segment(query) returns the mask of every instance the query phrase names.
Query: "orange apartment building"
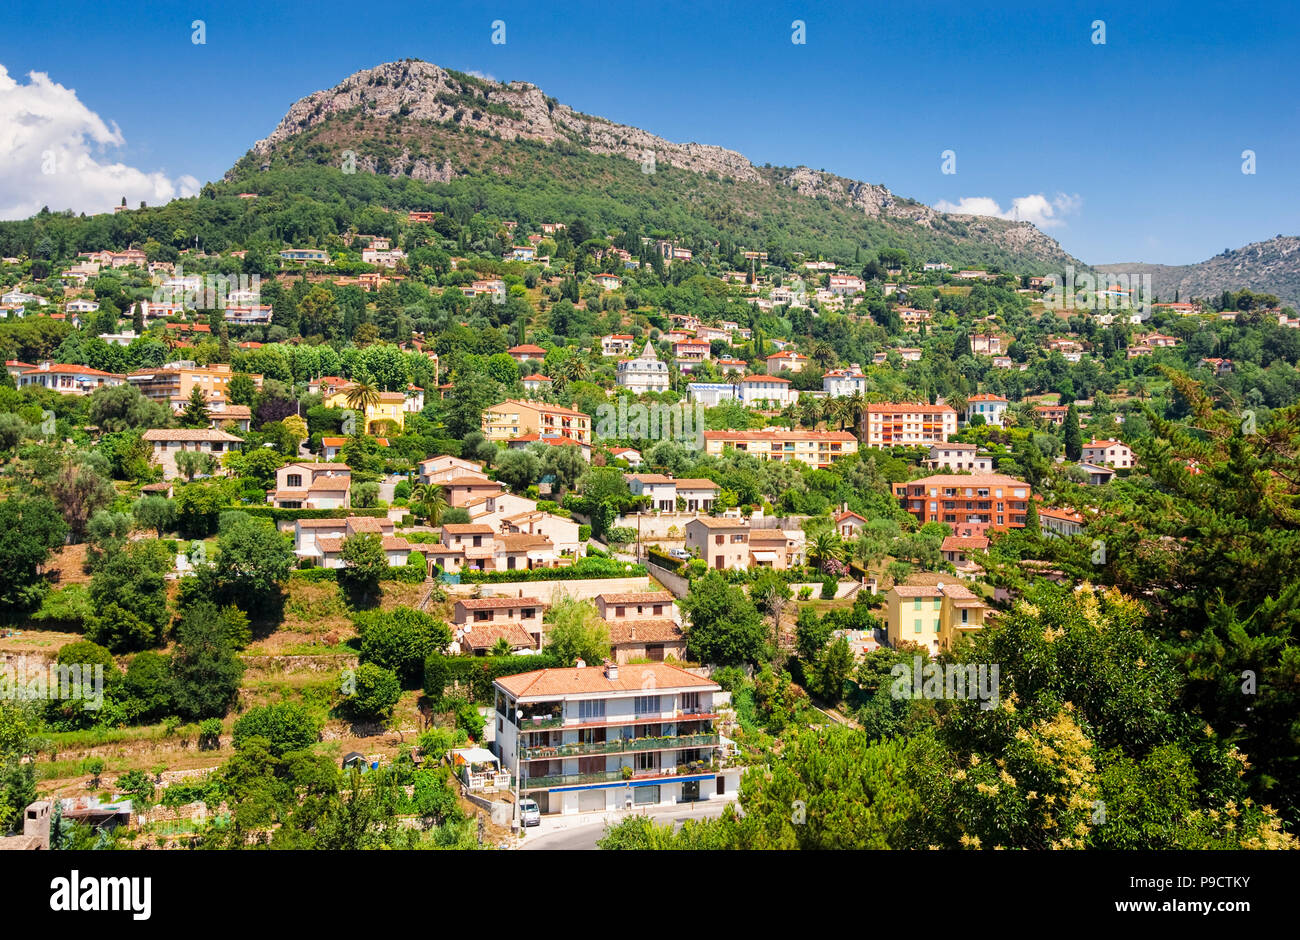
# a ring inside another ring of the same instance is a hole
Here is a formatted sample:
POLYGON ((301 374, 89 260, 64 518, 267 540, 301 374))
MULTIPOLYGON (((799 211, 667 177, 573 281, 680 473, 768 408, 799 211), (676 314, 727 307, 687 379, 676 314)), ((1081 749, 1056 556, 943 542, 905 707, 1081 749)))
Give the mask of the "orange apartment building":
POLYGON ((894 485, 894 489, 904 508, 922 523, 936 521, 948 524, 956 535, 964 537, 984 536, 988 531, 1001 531, 1023 527, 1032 492, 1029 484, 1003 474, 939 474, 894 485))
POLYGON ((846 432, 773 429, 769 430, 741 431, 732 430, 704 432, 705 450, 708 455, 721 456, 727 446, 752 454, 761 460, 798 461, 817 468, 829 467, 834 461, 858 452, 858 440, 853 434, 846 432))
MULTIPOLYGON (((159 369, 137 370, 126 375, 128 382, 148 398, 168 406, 175 411, 183 409, 195 387, 201 388, 207 401, 228 401, 226 391, 231 380, 235 375, 228 364, 215 364, 205 367, 175 363, 159 369)), ((262 387, 263 375, 251 373, 250 377, 258 388, 262 387)))
POLYGON ((544 403, 518 400, 507 400, 483 410, 482 419, 482 430, 486 439, 494 443, 504 443, 535 433, 541 438, 569 438, 589 448, 592 443, 591 417, 583 412, 544 403))
POLYGON ((957 413, 951 406, 916 403, 875 403, 867 405, 863 415, 863 441, 865 446, 879 448, 898 446, 918 447, 938 443, 946 443, 949 436, 957 432, 957 413))

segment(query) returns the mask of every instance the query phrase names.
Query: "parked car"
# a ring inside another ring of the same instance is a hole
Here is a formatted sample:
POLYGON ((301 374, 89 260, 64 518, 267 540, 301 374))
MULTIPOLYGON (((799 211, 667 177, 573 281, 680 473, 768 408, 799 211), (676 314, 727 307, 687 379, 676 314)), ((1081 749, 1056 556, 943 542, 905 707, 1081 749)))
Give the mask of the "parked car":
POLYGON ((668 551, 668 554, 672 557, 684 560, 690 560, 691 556, 687 550, 679 548, 673 548, 668 551))
POLYGON ((536 826, 540 824, 540 810, 538 804, 533 799, 522 799, 519 803, 521 824, 524 827, 536 826))

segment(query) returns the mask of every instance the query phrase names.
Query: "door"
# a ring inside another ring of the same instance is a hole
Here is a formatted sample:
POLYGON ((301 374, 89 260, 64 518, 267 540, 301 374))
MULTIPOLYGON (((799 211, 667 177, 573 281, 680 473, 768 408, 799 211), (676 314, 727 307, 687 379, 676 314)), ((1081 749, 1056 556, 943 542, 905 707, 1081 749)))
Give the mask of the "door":
POLYGON ((693 802, 700 800, 700 788, 698 779, 682 783, 682 802, 693 802))
POLYGON ((720 556, 715 556, 715 568, 721 571, 724 567, 724 556, 718 555, 720 556))

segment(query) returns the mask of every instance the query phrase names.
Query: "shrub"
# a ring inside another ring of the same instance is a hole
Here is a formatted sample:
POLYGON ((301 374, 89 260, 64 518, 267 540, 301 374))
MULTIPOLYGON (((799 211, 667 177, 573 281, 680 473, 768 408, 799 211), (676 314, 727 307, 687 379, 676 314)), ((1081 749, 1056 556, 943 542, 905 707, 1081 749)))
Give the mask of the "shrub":
POLYGON ((354 622, 360 637, 360 656, 362 663, 371 663, 395 672, 407 687, 415 687, 420 681, 424 663, 431 654, 444 651, 452 639, 450 630, 446 624, 421 611, 400 606, 390 611, 368 611, 354 616, 354 622))
POLYGON ((250 738, 261 737, 268 741, 271 752, 278 755, 307 748, 318 740, 322 724, 302 705, 289 702, 280 702, 252 709, 239 718, 234 725, 234 747, 239 750, 250 738))
POLYGON ((580 524, 579 529, 579 537, 581 541, 588 541, 591 537, 592 527, 588 524, 580 524))
POLYGON ((353 717, 363 720, 385 720, 390 717, 401 695, 401 684, 396 673, 373 663, 363 663, 356 672, 354 692, 345 703, 345 708, 353 717))

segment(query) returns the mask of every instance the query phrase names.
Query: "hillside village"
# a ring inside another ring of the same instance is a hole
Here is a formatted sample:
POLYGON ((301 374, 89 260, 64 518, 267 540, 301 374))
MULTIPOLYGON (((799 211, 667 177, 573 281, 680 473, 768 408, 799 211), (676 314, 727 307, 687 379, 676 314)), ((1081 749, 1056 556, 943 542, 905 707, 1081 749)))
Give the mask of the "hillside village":
MULTIPOLYGON (((837 258, 788 243, 753 245, 656 229, 608 228, 578 215, 506 214, 428 199, 422 206, 356 205, 336 232, 317 220, 280 242, 209 219, 199 240, 163 208, 0 224, 1 503, 7 571, 0 579, 0 655, 7 666, 97 664, 106 670, 103 708, 51 700, 29 719, 29 744, 0 809, 10 848, 48 847, 52 838, 164 848, 261 844, 354 848, 282 793, 273 812, 256 807, 244 765, 252 752, 291 782, 293 754, 312 753, 357 788, 363 776, 394 782, 405 796, 375 812, 368 838, 461 848, 528 843, 531 822, 705 801, 733 802, 774 754, 799 754, 829 725, 869 741, 923 737, 934 749, 908 758, 946 778, 987 743, 946 719, 1016 712, 993 696, 890 695, 893 670, 1002 663, 1002 699, 1031 713, 1017 735, 1106 736, 1128 698, 1083 696, 1069 662, 1105 663, 1136 697, 1174 703, 1183 643, 1212 597, 1221 618, 1239 617, 1295 572, 1295 554, 1268 539, 1270 518, 1293 539, 1300 316, 1268 293, 1146 298, 1128 281, 1084 274, 1063 292, 1059 277, 866 244, 837 258), (1056 693, 1086 715, 1040 711, 1027 660, 1060 639, 1056 693), (1199 554, 1197 539, 1231 541, 1242 570, 1224 573, 1199 554), (1259 500, 1242 505, 1215 488, 1236 471, 1256 482, 1259 500), (1092 633, 1098 622, 1127 630, 1145 616, 1158 626, 1108 647, 1092 633)), ((1212 739, 1187 819, 1141 839, 1179 847, 1291 846, 1297 803, 1281 709, 1247 717, 1210 695, 1200 716, 1212 739), (1221 793, 1243 817, 1230 831, 1217 824, 1221 793), (1245 756, 1264 771, 1241 780, 1222 767, 1245 756)), ((1031 834, 978 815, 968 830, 927 831, 924 844, 1133 847, 1138 837, 1076 825, 1085 788, 1117 803, 1151 748, 1190 748, 1170 719, 1131 756, 1095 756, 1104 770, 1078 791, 1035 764, 1063 808, 1035 808, 1031 834)), ((234 219, 282 196, 256 190, 256 175, 216 185, 197 200, 234 219)), ((957 816, 974 796, 956 786, 927 794, 957 816)), ((1234 675, 1258 656, 1245 645, 1217 653, 1234 675)))

